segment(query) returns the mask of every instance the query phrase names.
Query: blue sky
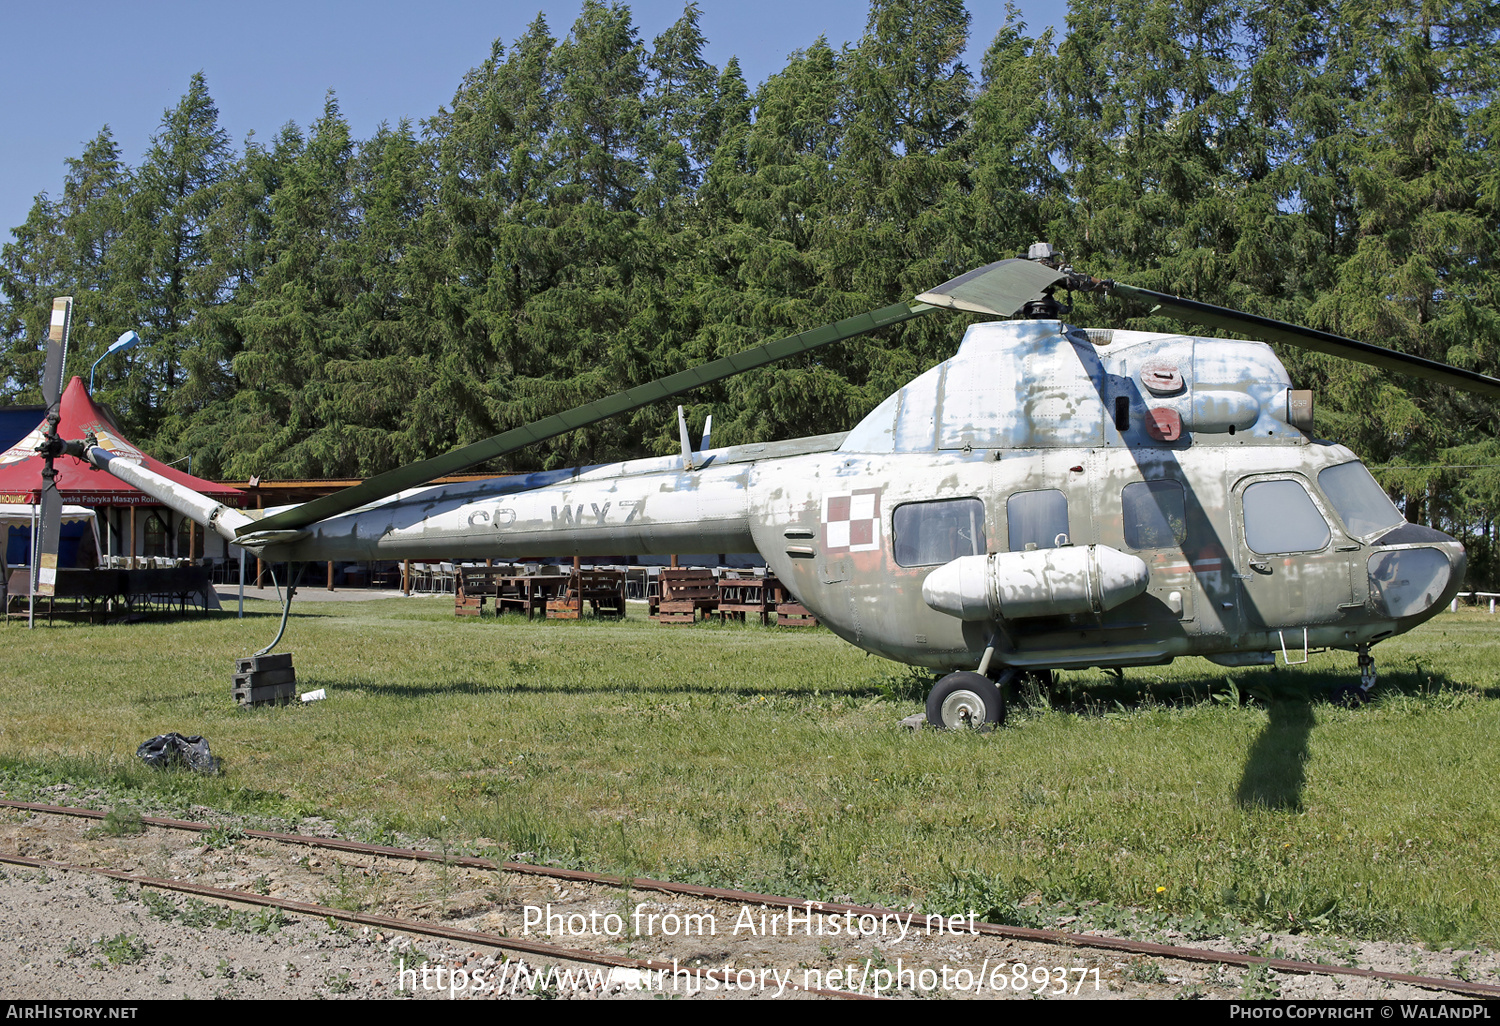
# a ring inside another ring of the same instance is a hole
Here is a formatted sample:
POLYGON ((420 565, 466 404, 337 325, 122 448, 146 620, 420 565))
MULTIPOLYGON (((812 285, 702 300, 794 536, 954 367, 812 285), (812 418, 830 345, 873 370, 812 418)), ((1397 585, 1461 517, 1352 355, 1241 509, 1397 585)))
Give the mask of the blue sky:
MULTIPOLYGON (((357 138, 368 138, 382 121, 421 120, 449 101, 464 73, 487 58, 493 39, 514 40, 541 10, 555 36, 565 36, 583 1, 431 0, 421 4, 376 0, 357 3, 265 0, 254 4, 160 0, 74 0, 63 9, 15 0, 0 1, 0 32, 8 57, 0 68, 0 240, 22 222, 39 192, 59 193, 68 157, 74 157, 108 123, 128 164, 138 164, 166 109, 177 105, 195 71, 204 73, 223 125, 239 150, 250 130, 267 142, 289 119, 305 127, 320 115, 326 93, 332 88, 357 138)), ((788 54, 825 35, 836 48, 863 35, 868 11, 867 0, 758 0, 754 3, 699 0, 708 60, 719 67, 736 55, 752 87, 783 66, 788 54)), ((971 41, 968 58, 972 69, 1006 18, 1004 0, 970 1, 971 41)), ((647 44, 681 15, 684 0, 637 0, 628 4, 640 35, 647 44)), ((1032 32, 1064 22, 1067 0, 1016 0, 1032 32)))

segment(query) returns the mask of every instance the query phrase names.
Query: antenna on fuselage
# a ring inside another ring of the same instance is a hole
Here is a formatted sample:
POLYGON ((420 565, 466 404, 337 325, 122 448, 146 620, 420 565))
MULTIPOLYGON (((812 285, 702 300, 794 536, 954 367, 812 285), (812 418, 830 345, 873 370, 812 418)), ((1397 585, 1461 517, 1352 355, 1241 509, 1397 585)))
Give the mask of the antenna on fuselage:
POLYGON ((677 411, 684 469, 691 471, 696 469, 693 458, 683 406, 679 405, 677 411))

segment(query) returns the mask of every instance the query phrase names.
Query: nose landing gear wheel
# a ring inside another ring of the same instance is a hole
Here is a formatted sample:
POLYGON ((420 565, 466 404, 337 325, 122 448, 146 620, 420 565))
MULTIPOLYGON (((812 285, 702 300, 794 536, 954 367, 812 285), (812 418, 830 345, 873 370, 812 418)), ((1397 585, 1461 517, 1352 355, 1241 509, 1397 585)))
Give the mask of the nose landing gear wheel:
POLYGON ((946 729, 967 729, 987 730, 1005 723, 1006 707, 1002 691, 984 675, 970 671, 958 671, 945 676, 933 688, 926 699, 926 714, 928 723, 935 727, 946 729))

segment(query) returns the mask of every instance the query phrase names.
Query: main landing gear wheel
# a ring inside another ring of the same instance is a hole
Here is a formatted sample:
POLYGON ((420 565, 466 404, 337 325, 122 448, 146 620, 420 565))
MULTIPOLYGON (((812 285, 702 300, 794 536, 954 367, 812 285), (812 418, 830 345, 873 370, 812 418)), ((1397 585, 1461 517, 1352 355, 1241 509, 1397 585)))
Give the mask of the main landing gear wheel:
POLYGON ((987 730, 1005 723, 1006 707, 1003 693, 992 681, 977 672, 959 671, 945 676, 933 688, 926 699, 926 714, 928 723, 937 728, 987 730))

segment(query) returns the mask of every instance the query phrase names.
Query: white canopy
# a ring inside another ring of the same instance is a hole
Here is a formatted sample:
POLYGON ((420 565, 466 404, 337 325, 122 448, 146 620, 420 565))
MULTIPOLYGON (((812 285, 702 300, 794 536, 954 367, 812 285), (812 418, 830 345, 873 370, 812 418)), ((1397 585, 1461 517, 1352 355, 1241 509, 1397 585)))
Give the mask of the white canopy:
MULTIPOLYGON (((2 534, 12 527, 31 527, 39 511, 39 507, 29 504, 17 503, 0 503, 0 567, 5 563, 5 539, 2 534)), ((62 510, 62 524, 85 522, 89 524, 94 536, 95 552, 101 551, 98 526, 95 511, 87 507, 75 505, 63 505, 62 510)))
MULTIPOLYGON (((30 526, 38 508, 30 504, 0 503, 0 526, 30 526)), ((66 524, 85 521, 94 521, 95 511, 87 507, 72 505, 64 505, 62 509, 62 522, 66 524)))

